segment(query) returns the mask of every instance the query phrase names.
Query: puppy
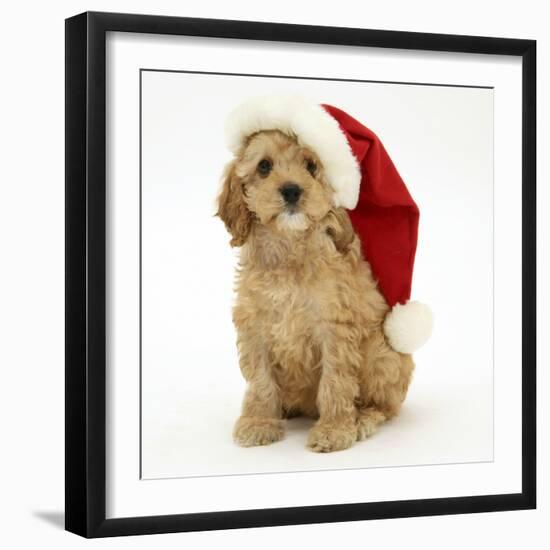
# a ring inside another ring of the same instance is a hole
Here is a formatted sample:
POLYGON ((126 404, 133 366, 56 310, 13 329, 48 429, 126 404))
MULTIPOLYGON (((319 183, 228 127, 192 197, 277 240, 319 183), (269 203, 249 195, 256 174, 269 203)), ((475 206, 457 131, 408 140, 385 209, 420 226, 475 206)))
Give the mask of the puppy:
POLYGON ((242 446, 267 445, 284 437, 285 418, 304 414, 317 420, 308 435, 307 446, 315 452, 330 452, 345 449, 373 434, 380 423, 396 416, 405 398, 414 367, 412 357, 390 348, 383 331, 383 323, 389 307, 378 288, 370 267, 363 257, 360 243, 345 209, 333 207, 330 188, 321 162, 314 152, 300 145, 296 139, 277 130, 256 132, 246 140, 235 157, 226 167, 218 200, 218 214, 230 233, 232 246, 242 247, 236 281, 236 302, 232 315, 237 332, 241 371, 248 384, 239 418, 234 427, 234 440, 242 446))

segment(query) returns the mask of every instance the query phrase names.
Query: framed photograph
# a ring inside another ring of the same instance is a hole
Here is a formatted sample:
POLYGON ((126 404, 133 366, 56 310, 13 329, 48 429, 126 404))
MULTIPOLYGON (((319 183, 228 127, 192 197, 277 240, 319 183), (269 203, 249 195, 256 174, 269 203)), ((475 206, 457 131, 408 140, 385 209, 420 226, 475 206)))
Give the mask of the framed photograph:
POLYGON ((536 258, 535 157, 536 43, 530 40, 107 13, 85 13, 66 20, 66 529, 86 537, 95 537, 527 509, 536 504, 536 258))

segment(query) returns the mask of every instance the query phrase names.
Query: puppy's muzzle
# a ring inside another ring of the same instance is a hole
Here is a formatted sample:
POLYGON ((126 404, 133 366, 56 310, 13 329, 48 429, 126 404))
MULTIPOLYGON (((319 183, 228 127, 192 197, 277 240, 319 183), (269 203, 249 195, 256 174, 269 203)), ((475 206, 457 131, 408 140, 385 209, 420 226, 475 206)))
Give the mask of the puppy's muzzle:
POLYGON ((280 187, 279 190, 285 201, 289 205, 295 205, 298 201, 303 191, 301 187, 295 183, 291 182, 287 182, 280 187))

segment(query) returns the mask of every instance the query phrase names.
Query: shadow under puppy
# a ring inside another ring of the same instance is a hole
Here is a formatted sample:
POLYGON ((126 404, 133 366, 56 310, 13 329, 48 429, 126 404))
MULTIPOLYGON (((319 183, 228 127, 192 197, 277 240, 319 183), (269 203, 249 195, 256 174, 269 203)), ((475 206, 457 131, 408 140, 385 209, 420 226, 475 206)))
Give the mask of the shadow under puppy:
POLYGON ((217 211, 232 236, 231 245, 241 247, 233 320, 237 330, 240 368, 248 384, 242 407, 242 413, 235 426, 233 437, 242 446, 265 445, 279 440, 284 436, 285 418, 302 414, 319 419, 309 433, 307 444, 312 451, 327 452, 344 449, 374 433, 379 424, 397 414, 406 395, 414 366, 410 352, 427 339, 432 324, 428 308, 414 301, 402 306, 409 297, 416 241, 417 208, 376 136, 342 111, 292 96, 256 98, 242 105, 230 115, 226 130, 235 158, 226 166, 217 211), (387 186, 378 197, 374 186, 387 186), (381 269, 373 275, 374 263, 381 269), (382 277, 387 293, 382 292, 382 277))

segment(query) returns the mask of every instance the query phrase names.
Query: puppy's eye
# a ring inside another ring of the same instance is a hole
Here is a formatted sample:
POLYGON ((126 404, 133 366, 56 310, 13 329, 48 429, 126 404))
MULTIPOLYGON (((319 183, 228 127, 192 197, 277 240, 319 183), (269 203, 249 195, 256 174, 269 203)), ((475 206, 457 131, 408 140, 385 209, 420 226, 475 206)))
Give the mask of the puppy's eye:
POLYGON ((306 162, 306 168, 309 173, 313 176, 314 176, 317 170, 317 166, 315 162, 310 159, 309 158, 306 162))
POLYGON ((270 172, 272 168, 272 162, 267 159, 262 159, 258 164, 257 168, 259 173, 264 176, 267 176, 270 172))

